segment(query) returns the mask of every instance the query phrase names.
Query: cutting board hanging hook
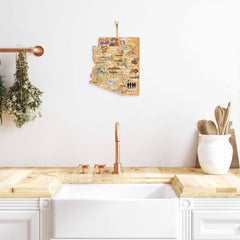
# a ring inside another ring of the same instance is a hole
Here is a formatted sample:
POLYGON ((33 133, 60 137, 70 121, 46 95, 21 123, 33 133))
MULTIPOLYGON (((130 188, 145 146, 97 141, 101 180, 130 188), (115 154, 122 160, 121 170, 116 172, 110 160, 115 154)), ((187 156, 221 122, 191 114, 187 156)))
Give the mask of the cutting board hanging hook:
POLYGON ((118 39, 118 27, 119 21, 115 21, 116 27, 116 36, 118 39))

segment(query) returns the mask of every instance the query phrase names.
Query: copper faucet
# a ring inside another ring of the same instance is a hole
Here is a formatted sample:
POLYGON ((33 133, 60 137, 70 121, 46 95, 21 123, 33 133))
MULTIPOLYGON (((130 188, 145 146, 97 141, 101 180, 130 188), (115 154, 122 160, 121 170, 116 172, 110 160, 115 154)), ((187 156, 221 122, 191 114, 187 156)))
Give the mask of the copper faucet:
POLYGON ((117 122, 115 124, 115 158, 114 169, 113 174, 121 174, 123 173, 122 166, 120 162, 120 124, 121 123, 117 122))

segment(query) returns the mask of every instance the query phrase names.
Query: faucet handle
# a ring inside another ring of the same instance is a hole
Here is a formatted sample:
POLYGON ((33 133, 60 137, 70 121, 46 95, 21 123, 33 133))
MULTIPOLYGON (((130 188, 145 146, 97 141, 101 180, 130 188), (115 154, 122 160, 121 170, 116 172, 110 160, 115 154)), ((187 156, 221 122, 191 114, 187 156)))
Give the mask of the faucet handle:
POLYGON ((90 165, 83 165, 82 169, 83 167, 83 175, 85 172, 86 169, 87 171, 87 173, 90 168, 90 165))
POLYGON ((90 168, 90 165, 83 165, 79 164, 78 167, 79 169, 83 169, 82 170, 81 174, 85 174, 87 172, 84 172, 90 168))
POLYGON ((100 165, 96 164, 95 163, 94 168, 99 170, 98 171, 96 174, 101 174, 101 170, 105 170, 104 169, 106 165, 104 164, 105 165, 100 165))

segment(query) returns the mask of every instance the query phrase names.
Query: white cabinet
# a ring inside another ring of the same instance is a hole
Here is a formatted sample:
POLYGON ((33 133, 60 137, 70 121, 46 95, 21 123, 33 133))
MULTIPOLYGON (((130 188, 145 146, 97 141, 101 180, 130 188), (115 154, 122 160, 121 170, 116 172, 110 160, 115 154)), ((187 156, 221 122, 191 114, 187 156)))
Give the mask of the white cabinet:
POLYGON ((0 239, 9 240, 38 240, 39 238, 39 211, 23 210, 18 211, 16 210, 1 210, 0 213, 0 239))
POLYGON ((193 233, 193 239, 234 239, 240 239, 240 211, 228 210, 192 210, 192 221, 193 225, 192 229, 193 233))
POLYGON ((184 199, 180 199, 181 224, 180 227, 181 232, 180 235, 180 240, 233 240, 240 239, 240 199, 236 198, 204 198, 184 199))
MULTIPOLYGON (((240 198, 179 198, 180 210, 180 232, 178 236, 178 240, 240 240, 240 198)), ((51 210, 51 199, 30 199, 16 198, 14 199, 0 198, 0 240, 51 240, 51 210)))
POLYGON ((39 240, 39 215, 38 200, 34 199, 0 199, 0 240, 39 240))

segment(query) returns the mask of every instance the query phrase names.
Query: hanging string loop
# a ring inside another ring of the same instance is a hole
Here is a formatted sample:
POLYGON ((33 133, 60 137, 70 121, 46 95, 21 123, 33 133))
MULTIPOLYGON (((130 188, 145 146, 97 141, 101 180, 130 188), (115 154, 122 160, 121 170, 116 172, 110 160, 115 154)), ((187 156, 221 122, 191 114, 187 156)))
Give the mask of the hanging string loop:
POLYGON ((116 36, 118 39, 118 27, 119 21, 115 21, 116 27, 116 36))

